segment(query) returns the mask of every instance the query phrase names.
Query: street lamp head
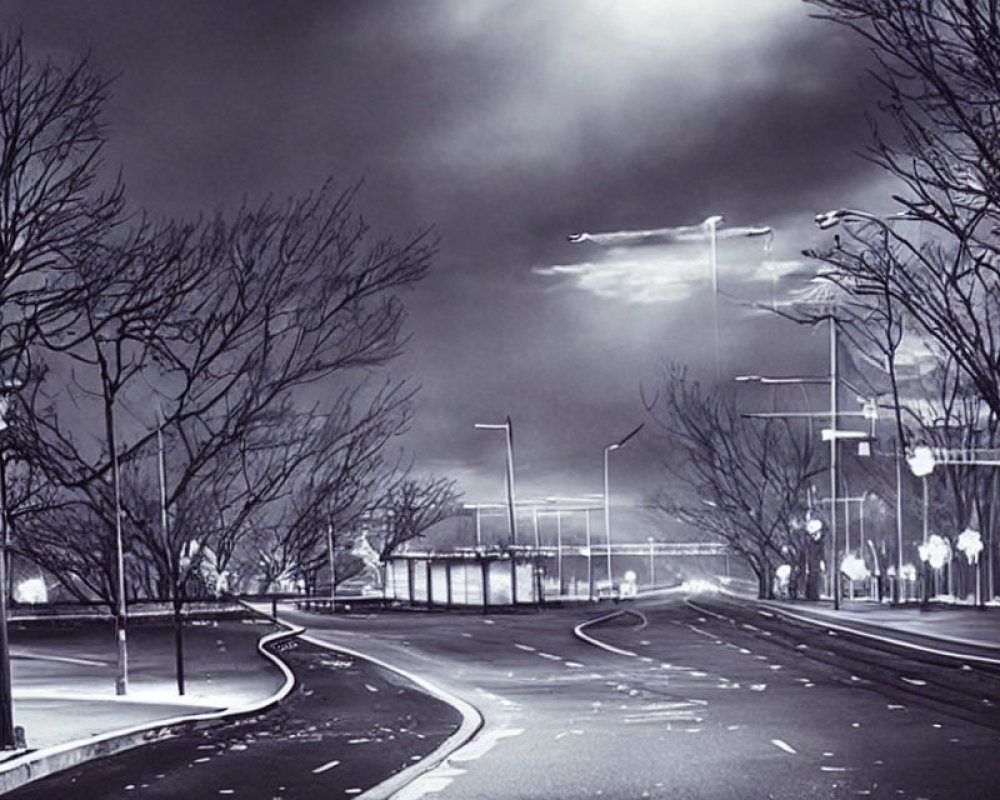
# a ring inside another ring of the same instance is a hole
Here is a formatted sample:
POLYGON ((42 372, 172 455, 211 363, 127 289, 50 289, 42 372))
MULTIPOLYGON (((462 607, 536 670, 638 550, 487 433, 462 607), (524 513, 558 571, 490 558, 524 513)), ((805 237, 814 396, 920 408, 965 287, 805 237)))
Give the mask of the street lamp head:
POLYGON ((815 215, 815 223, 820 229, 825 230, 833 227, 839 224, 842 218, 846 213, 844 209, 837 209, 815 215))
POLYGON ((724 217, 720 215, 712 215, 705 219, 702 224, 706 229, 710 229, 716 227, 724 221, 724 217))
POLYGON ((924 477, 928 476, 933 472, 936 462, 933 451, 930 447, 924 446, 918 446, 913 449, 912 454, 906 459, 913 474, 917 477, 924 477))
POLYGON ((482 430, 505 430, 509 427, 507 423, 497 424, 492 424, 474 423, 474 428, 482 430))
POLYGON ((573 243, 578 243, 590 240, 590 234, 585 232, 581 233, 571 233, 566 237, 568 242, 573 243))

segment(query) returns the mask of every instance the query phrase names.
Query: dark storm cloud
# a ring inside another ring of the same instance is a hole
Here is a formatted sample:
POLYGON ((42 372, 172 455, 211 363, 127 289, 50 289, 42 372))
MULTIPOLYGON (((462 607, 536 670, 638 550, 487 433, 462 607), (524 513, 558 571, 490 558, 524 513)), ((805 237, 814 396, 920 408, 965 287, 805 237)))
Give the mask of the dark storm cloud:
MULTIPOLYGON (((331 173, 347 184, 364 177, 363 208, 377 229, 404 235, 428 223, 436 223, 444 242, 434 275, 409 299, 413 339, 402 365, 423 385, 416 427, 409 437, 418 465, 460 478, 473 500, 495 499, 498 441, 471 426, 513 415, 518 430, 518 469, 530 495, 598 490, 601 448, 642 416, 638 384, 649 381, 664 358, 704 362, 708 303, 703 250, 623 251, 610 262, 565 241, 567 233, 696 224, 710 214, 724 214, 731 225, 768 224, 777 231, 772 252, 719 245, 723 286, 737 293, 737 277, 758 275, 754 298, 765 297, 771 276, 797 266, 798 252, 814 238, 811 215, 870 192, 876 175, 855 155, 866 135, 859 78, 864 53, 838 29, 808 18, 806 7, 794 0, 631 0, 378 0, 346 2, 180 1, 169 2, 8 0, 0 9, 0 21, 23 27, 28 47, 65 57, 91 50, 103 72, 118 75, 109 112, 111 165, 122 164, 132 198, 157 214, 188 215, 271 193, 281 196, 312 187, 331 173), (585 285, 570 279, 583 262, 603 264, 585 285), (673 260, 687 271, 679 282, 673 260)), ((728 308, 721 317, 735 358, 750 359, 757 335, 772 348, 773 330, 728 308)), ((615 455, 636 488, 649 481, 648 461, 639 446, 615 455)))

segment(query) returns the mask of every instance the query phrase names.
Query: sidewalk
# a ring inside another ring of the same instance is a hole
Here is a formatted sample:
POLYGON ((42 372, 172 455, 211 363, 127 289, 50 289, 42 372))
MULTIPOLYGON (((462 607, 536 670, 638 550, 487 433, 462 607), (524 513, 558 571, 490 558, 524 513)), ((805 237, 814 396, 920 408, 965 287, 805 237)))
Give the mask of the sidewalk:
POLYGON ((180 716, 247 707, 268 699, 284 685, 284 676, 274 664, 257 652, 257 640, 275 627, 250 621, 227 620, 218 622, 190 623, 184 629, 185 695, 177 695, 173 630, 169 624, 136 626, 128 632, 128 694, 115 696, 115 681, 118 671, 116 642, 110 625, 97 623, 75 626, 71 629, 11 629, 10 640, 15 725, 24 728, 28 750, 48 748, 180 716))
POLYGON ((931 603, 926 607, 916 604, 894 606, 863 600, 843 601, 839 610, 835 610, 831 601, 799 601, 775 600, 771 601, 758 601, 761 606, 831 624, 857 628, 872 634, 879 633, 887 637, 899 633, 927 647, 1000 659, 1000 607, 990 606, 982 608, 960 605, 931 603))

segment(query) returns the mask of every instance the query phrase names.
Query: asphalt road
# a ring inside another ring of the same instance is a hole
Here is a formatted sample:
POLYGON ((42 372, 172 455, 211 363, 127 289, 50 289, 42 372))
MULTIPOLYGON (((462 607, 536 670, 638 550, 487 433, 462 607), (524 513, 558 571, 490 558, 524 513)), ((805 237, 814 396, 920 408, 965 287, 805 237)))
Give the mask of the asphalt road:
POLYGON ((535 614, 477 616, 387 614, 377 617, 308 618, 313 634, 402 664, 476 705, 484 714, 486 725, 471 742, 399 794, 400 799, 429 798, 719 798, 988 798, 998 796, 1000 727, 994 702, 1000 699, 996 674, 967 664, 913 657, 897 649, 878 651, 821 630, 791 625, 746 607, 717 600, 676 600, 628 605, 634 611, 587 628, 590 635, 623 651, 611 652, 579 640, 570 631, 588 613, 571 609, 535 614))
MULTIPOLYGON (((1000 678, 993 667, 914 653, 779 619, 765 608, 712 598, 677 598, 592 609, 552 609, 542 613, 496 614, 396 613, 325 616, 286 613, 317 638, 376 657, 420 675, 478 707, 486 723, 473 739, 398 793, 397 800, 514 800, 518 798, 783 798, 989 798, 998 796, 1000 725, 1000 678), (583 630, 593 643, 574 635, 573 628, 588 618, 594 621, 583 630)), ((304 683, 291 702, 270 713, 92 763, 8 795, 13 798, 203 798, 225 796, 251 798, 352 797, 434 749, 457 726, 456 714, 391 672, 301 642, 286 654, 304 683), (320 675, 327 689, 310 688, 320 675)))
POLYGON ((292 694, 275 709, 224 723, 206 723, 199 730, 88 763, 23 786, 5 795, 13 800, 49 800, 53 798, 177 800, 227 797, 272 800, 353 797, 432 752, 458 727, 459 715, 452 707, 429 697, 393 672, 294 638, 280 641, 274 645, 296 675, 297 684, 292 694))

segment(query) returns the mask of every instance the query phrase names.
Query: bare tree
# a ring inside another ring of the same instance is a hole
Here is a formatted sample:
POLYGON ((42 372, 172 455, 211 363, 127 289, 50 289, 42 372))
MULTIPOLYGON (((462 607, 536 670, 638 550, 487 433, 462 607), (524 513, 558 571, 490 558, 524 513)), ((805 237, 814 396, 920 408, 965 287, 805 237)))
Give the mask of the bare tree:
POLYGON ((26 379, 36 336, 58 329, 65 321, 66 307, 79 283, 73 269, 77 254, 103 238, 120 222, 123 203, 121 183, 111 182, 102 193, 99 168, 105 140, 101 117, 109 86, 92 72, 86 59, 63 69, 51 61, 33 61, 27 57, 20 37, 0 39, 0 277, 0 373, 7 379, 26 379))
MULTIPOLYGON (((937 374, 945 383, 928 391, 927 398, 941 398, 956 386, 982 399, 992 420, 1000 416, 1000 325, 1000 137, 1000 11, 996 2, 949 0, 891 3, 880 0, 808 0, 822 17, 849 28, 867 41, 876 60, 871 76, 883 93, 872 124, 873 138, 867 157, 897 181, 901 189, 893 197, 903 210, 890 218, 849 212, 840 216, 841 227, 834 246, 812 254, 833 268, 828 277, 852 295, 876 300, 882 311, 906 320, 906 336, 925 338, 948 367, 937 374)), ((949 476, 958 515, 967 518, 972 507, 980 507, 982 522, 992 520, 996 481, 981 475, 957 483, 949 476)), ((954 432, 934 431, 916 425, 922 440, 954 439, 954 432)), ((897 418, 899 449, 907 445, 902 419, 897 418)), ((991 422, 977 439, 991 447, 991 422)), ((987 555, 991 585, 993 547, 987 555)), ((986 532, 992 543, 992 522, 986 532)))
POLYGON ((784 420, 744 420, 731 398, 703 391, 698 383, 690 380, 684 369, 675 365, 666 368, 653 397, 643 401, 663 435, 664 468, 676 479, 671 489, 662 492, 656 504, 668 513, 705 532, 718 536, 746 559, 757 578, 760 597, 771 597, 774 571, 778 563, 808 561, 810 541, 805 535, 803 523, 808 509, 810 484, 820 470, 812 441, 784 420))
POLYGON ((379 509, 382 515, 382 531, 374 537, 372 544, 383 563, 405 543, 421 537, 433 526, 457 513, 457 503, 460 498, 453 480, 437 477, 414 477, 405 472, 389 489, 379 502, 379 509))
POLYGON ((1000 210, 1000 45, 997 3, 972 3, 961 0, 929 0, 917 3, 891 3, 880 0, 809 0, 824 16, 856 31, 870 43, 878 64, 872 75, 885 92, 868 157, 899 181, 904 190, 894 198, 903 206, 902 219, 884 220, 846 215, 837 246, 816 254, 834 268, 833 277, 851 292, 862 290, 895 304, 965 373, 995 414, 1000 413, 1000 380, 995 366, 1000 358, 1000 283, 998 277, 1000 210))
POLYGON ((316 419, 310 455, 299 464, 287 498, 264 525, 262 519, 255 522, 255 535, 242 557, 262 561, 269 583, 279 576, 296 576, 305 580, 308 588, 312 588, 319 572, 333 560, 333 585, 351 576, 345 567, 356 565, 348 555, 354 543, 348 535, 356 531, 357 523, 374 506, 378 490, 395 465, 386 462, 387 450, 392 440, 406 429, 410 422, 413 391, 404 383, 387 381, 377 388, 364 385, 354 386, 333 403, 331 412, 316 419))
POLYGON ((218 512, 213 537, 224 560, 233 552, 233 537, 246 528, 247 514, 275 499, 298 473, 294 463, 306 463, 315 448, 310 442, 312 419, 337 418, 357 401, 352 390, 367 383, 369 373, 386 365, 402 348, 403 307, 397 293, 424 277, 436 246, 426 231, 400 246, 387 239, 369 242, 369 229, 354 210, 356 190, 337 193, 329 183, 317 193, 279 207, 269 201, 257 208, 242 207, 229 222, 221 218, 206 228, 194 258, 212 267, 210 281, 197 287, 173 322, 175 332, 154 354, 159 374, 152 379, 165 395, 165 428, 171 438, 169 504, 172 509, 196 496, 209 499, 218 512))

